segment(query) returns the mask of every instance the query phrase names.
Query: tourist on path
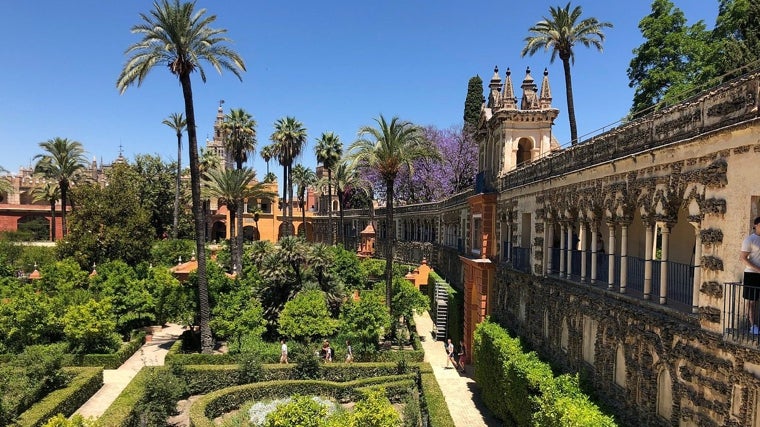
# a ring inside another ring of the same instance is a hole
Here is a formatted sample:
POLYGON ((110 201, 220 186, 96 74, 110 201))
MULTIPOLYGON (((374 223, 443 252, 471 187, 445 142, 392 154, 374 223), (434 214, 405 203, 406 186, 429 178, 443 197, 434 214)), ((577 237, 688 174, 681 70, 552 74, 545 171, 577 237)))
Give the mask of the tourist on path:
POLYGON ((284 338, 280 339, 281 345, 281 352, 280 363, 288 364, 288 349, 286 341, 288 341, 284 338))
POLYGON ((450 363, 452 364, 454 368, 458 368, 457 362, 456 362, 455 358, 454 347, 450 337, 449 339, 448 339, 446 347, 447 357, 446 369, 447 368, 448 368, 450 363))

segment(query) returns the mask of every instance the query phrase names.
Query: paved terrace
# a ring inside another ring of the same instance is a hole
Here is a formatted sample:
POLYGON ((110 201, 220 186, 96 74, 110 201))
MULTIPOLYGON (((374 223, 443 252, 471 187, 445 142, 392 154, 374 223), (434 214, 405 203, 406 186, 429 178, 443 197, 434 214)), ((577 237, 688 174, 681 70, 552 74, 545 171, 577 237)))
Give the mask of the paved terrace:
POLYGON ((465 373, 461 373, 452 367, 446 368, 447 356, 443 341, 432 340, 432 332, 434 325, 427 311, 421 315, 415 315, 414 319, 419 336, 423 338, 422 345, 425 352, 425 361, 431 364, 435 376, 443 393, 448 407, 456 426, 461 427, 489 427, 502 426, 501 422, 492 417, 490 413, 480 399, 479 391, 472 377, 472 367, 468 366, 465 373))

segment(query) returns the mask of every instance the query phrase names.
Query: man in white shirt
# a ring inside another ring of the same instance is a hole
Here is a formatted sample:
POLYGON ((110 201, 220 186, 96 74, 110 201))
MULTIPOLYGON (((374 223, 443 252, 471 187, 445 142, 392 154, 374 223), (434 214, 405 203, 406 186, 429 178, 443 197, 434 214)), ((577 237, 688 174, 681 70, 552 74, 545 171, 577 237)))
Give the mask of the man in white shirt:
POLYGON ((758 318, 758 299, 760 299, 760 217, 756 217, 753 222, 754 232, 745 238, 741 246, 740 260, 745 266, 743 280, 743 297, 747 302, 747 312, 749 324, 749 333, 755 335, 760 335, 760 329, 757 324, 758 318))
POLYGON ((287 345, 286 340, 285 338, 282 338, 280 342, 281 342, 281 354, 280 363, 288 364, 288 349, 287 345))

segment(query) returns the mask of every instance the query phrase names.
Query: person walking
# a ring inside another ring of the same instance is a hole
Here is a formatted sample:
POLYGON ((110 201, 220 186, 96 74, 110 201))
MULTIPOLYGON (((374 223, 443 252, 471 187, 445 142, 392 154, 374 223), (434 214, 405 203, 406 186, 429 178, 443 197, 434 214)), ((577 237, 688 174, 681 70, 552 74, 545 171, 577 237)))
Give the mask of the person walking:
POLYGON ((288 364, 288 352, 287 341, 284 337, 280 340, 281 346, 281 352, 280 363, 288 364))
POLYGON ((459 368, 458 367, 457 363, 454 357, 455 357, 454 348, 451 338, 449 338, 446 345, 447 359, 446 367, 444 368, 449 368, 449 364, 452 364, 455 369, 459 368))
POLYGON ((753 222, 753 232, 745 238, 741 245, 740 260, 745 266, 743 277, 743 297, 747 303, 747 313, 749 328, 749 333, 753 335, 760 335, 760 328, 758 328, 758 308, 757 303, 760 298, 760 217, 756 217, 753 222))
POLYGON ((461 338, 459 345, 460 343, 460 349, 458 355, 458 362, 460 370, 463 374, 465 371, 466 353, 466 349, 463 338, 462 340, 461 338))

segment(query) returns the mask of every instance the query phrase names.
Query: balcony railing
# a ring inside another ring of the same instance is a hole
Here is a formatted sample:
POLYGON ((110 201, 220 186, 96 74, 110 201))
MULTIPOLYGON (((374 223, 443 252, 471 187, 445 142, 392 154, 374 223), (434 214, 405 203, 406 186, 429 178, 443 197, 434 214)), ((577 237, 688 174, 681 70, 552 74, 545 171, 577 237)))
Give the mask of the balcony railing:
MULTIPOLYGON (((586 260, 585 278, 581 274, 582 252, 570 249, 571 255, 570 269, 567 265, 567 249, 551 248, 551 263, 549 274, 555 276, 559 276, 561 257, 564 257, 565 273, 564 278, 571 281, 581 283, 591 283, 592 271, 592 257, 597 256, 596 274, 593 285, 619 292, 620 288, 621 257, 617 255, 612 256, 614 264, 612 286, 609 282, 609 266, 610 258, 608 254, 602 253, 592 254, 589 250, 586 254, 586 260)), ((672 308, 685 312, 691 312, 693 301, 693 279, 694 269, 693 265, 668 261, 667 298, 667 304, 672 308)), ((627 255, 626 294, 639 298, 644 298, 645 259, 627 255)), ((652 288, 650 297, 651 301, 659 301, 661 277, 661 260, 652 260, 652 288)), ((517 267, 513 261, 513 269, 528 272, 517 267)))
POLYGON ((530 248, 525 248, 521 247, 513 246, 511 254, 512 256, 512 264, 513 268, 517 270, 526 273, 531 273, 530 258, 530 248))
MULTIPOLYGON (((744 285, 740 282, 726 282, 724 285, 723 312, 724 316, 722 320, 723 326, 723 333, 724 339, 741 344, 755 347, 760 344, 760 335, 754 334, 751 329, 751 323, 749 320, 749 306, 748 301, 743 298, 744 285)), ((755 317, 755 322, 758 322, 757 313, 754 313, 755 317)))

